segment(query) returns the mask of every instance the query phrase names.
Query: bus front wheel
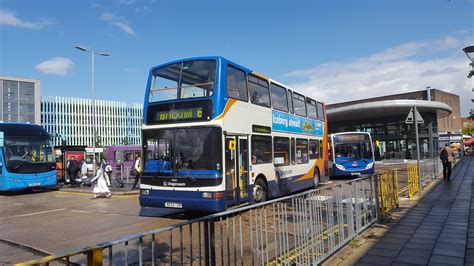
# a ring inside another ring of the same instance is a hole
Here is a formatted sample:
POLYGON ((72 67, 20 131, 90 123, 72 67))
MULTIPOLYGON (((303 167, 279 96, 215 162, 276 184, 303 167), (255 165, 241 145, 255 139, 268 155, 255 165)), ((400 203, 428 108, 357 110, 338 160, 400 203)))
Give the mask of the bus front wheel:
POLYGON ((316 168, 314 171, 313 182, 314 188, 317 188, 319 186, 320 180, 320 174, 318 169, 316 168))
POLYGON ((258 203, 266 201, 268 196, 268 192, 266 183, 263 181, 264 180, 260 178, 255 181, 253 189, 253 199, 254 203, 258 203))

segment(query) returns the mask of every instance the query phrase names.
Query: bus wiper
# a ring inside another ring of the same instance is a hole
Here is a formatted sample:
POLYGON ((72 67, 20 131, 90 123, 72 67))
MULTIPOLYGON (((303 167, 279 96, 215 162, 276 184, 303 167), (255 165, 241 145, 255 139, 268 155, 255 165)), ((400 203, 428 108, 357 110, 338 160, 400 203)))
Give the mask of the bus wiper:
POLYGON ((14 170, 18 170, 21 166, 27 162, 28 161, 21 161, 18 165, 14 167, 14 170))
POLYGON ((183 168, 182 169, 185 173, 186 174, 186 178, 189 178, 191 181, 196 182, 196 179, 193 177, 188 168, 185 164, 182 164, 183 168))

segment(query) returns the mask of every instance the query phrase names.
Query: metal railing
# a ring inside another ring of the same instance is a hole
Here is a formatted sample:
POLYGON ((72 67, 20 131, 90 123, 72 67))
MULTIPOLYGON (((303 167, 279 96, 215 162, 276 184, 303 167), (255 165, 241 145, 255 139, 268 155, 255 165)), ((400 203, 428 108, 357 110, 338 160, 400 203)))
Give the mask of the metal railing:
POLYGON ((48 260, 25 262, 34 265, 44 264, 57 260, 65 260, 82 264, 87 264, 95 259, 106 265, 128 264, 167 265, 183 264, 208 265, 248 265, 313 264, 321 262, 377 220, 376 176, 369 176, 289 196, 212 215, 154 230, 130 236, 115 241, 99 244, 95 247, 52 257, 48 260))
POLYGON ((386 171, 378 175, 376 180, 378 184, 378 192, 380 204, 380 213, 381 217, 385 217, 386 214, 395 208, 399 208, 399 201, 398 178, 398 174, 397 169, 393 169, 395 170, 386 171))
POLYGON ((408 191, 408 196, 409 198, 413 198, 416 193, 419 193, 419 180, 418 169, 417 164, 407 165, 408 175, 408 183, 407 187, 408 191))

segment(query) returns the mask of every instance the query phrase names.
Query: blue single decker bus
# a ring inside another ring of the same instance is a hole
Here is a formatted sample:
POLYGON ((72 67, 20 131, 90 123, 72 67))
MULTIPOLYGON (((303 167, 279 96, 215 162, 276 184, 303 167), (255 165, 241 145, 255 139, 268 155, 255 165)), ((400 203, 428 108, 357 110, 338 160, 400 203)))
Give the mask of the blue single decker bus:
POLYGON ((144 105, 144 125, 142 131, 142 163, 140 203, 144 207, 161 207, 214 212, 223 211, 229 207, 247 203, 260 202, 304 189, 317 186, 328 178, 326 116, 324 103, 319 100, 297 92, 282 84, 222 57, 202 57, 174 61, 150 69, 144 105))
POLYGON ((330 174, 332 177, 345 176, 357 176, 367 174, 373 174, 375 161, 374 158, 374 153, 372 140, 370 134, 365 132, 344 132, 340 133, 330 134, 330 151, 329 160, 330 174))
POLYGON ((56 168, 56 164, 50 135, 40 126, 31 124, 13 123, 0 123, 0 191, 20 190, 29 188, 50 187, 57 185, 56 168))

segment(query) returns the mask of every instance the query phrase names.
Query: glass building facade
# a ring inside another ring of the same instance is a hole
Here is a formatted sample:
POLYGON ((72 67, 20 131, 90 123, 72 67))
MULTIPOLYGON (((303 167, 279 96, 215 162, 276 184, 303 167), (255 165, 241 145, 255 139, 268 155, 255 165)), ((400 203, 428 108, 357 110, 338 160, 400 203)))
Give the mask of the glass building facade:
MULTIPOLYGON (((401 116, 392 116, 366 119, 338 122, 329 122, 329 133, 356 131, 367 132, 371 134, 373 140, 377 145, 379 155, 381 159, 389 159, 393 158, 404 159, 411 159, 416 157, 416 151, 415 124, 405 124, 406 115, 401 116)), ((418 124, 418 128, 420 147, 420 156, 428 158, 430 149, 437 150, 438 136, 437 117, 435 113, 426 112, 421 114, 425 123, 418 124), (429 129, 428 124, 432 122, 432 146, 429 145, 429 129)))
POLYGON ((26 123, 39 124, 41 123, 40 116, 40 84, 39 80, 22 78, 0 76, 0 93, 1 97, 0 108, 1 113, 0 116, 2 122, 22 122, 26 123))
MULTIPOLYGON (((43 97, 41 103, 41 113, 42 125, 50 134, 59 135, 65 138, 67 145, 78 146, 93 146, 94 133, 93 107, 93 103, 92 99, 73 98, 63 97, 43 97)), ((141 131, 143 112, 143 105, 137 103, 128 105, 124 102, 100 100, 96 100, 96 118, 97 146, 122 145, 132 145, 141 144, 141 131)), ((54 140, 55 147, 61 145, 61 138, 57 136, 54 140)))

